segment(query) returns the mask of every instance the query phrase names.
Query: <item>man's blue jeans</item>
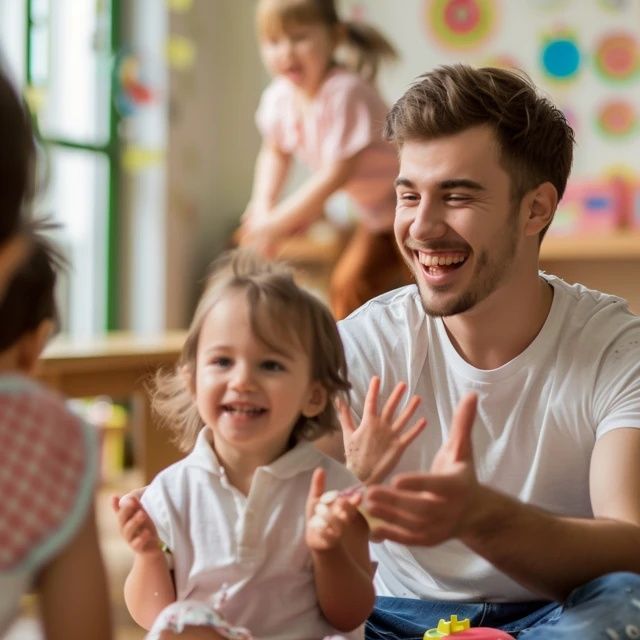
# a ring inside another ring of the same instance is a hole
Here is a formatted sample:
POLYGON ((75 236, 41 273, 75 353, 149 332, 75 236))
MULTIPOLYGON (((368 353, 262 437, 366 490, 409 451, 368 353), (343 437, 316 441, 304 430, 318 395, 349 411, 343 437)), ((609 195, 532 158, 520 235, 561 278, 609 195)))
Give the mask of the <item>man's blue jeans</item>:
POLYGON ((375 608, 366 625, 366 640, 422 640, 426 630, 437 626, 439 619, 449 619, 452 614, 457 615, 459 619, 469 618, 473 627, 481 626, 501 629, 521 640, 615 640, 640 639, 640 575, 632 573, 612 573, 592 581, 574 590, 563 604, 551 602, 499 603, 465 603, 425 601, 402 598, 378 597, 375 608))

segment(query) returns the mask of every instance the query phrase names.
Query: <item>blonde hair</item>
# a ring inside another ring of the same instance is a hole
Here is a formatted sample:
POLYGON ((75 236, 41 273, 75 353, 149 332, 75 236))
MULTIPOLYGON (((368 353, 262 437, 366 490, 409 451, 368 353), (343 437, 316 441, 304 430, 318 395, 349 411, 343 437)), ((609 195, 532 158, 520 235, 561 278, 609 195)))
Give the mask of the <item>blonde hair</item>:
POLYGON ((258 0, 256 12, 258 34, 278 33, 284 31, 293 24, 321 24, 332 30, 341 25, 345 28, 345 40, 342 54, 337 62, 357 73, 370 82, 375 82, 381 61, 397 59, 398 55, 396 49, 380 31, 370 25, 361 22, 340 20, 333 0, 258 0))
POLYGON ((203 324, 210 310, 228 292, 241 290, 246 292, 252 330, 263 343, 274 348, 284 340, 299 344, 309 358, 311 379, 320 383, 327 392, 328 400, 323 411, 313 418, 300 416, 292 431, 292 440, 305 439, 311 440, 339 428, 333 400, 340 394, 345 400, 350 386, 347 377, 347 367, 343 347, 335 321, 327 307, 316 297, 298 286, 295 282, 291 270, 284 265, 263 260, 249 250, 238 249, 228 252, 215 262, 195 312, 177 365, 173 371, 159 371, 149 385, 153 409, 174 435, 174 440, 181 450, 188 451, 193 447, 198 433, 204 425, 193 397, 190 380, 195 380, 198 343, 203 324))

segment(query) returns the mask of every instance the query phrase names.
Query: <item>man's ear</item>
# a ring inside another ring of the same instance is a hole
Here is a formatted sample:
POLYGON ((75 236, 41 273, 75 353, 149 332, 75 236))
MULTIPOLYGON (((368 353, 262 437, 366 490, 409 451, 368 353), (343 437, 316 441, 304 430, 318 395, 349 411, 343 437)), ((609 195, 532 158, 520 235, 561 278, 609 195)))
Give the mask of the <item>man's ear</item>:
POLYGON ((310 418, 317 416, 325 409, 328 399, 328 393, 324 386, 318 381, 313 382, 309 391, 307 399, 302 409, 302 413, 305 417, 310 418))
POLYGON ((556 189, 550 182, 544 182, 531 191, 525 198, 525 203, 527 207, 527 217, 525 225, 525 233, 528 237, 537 235, 546 227, 551 223, 558 203, 558 197, 556 189))
POLYGON ((53 335, 55 328, 55 323, 50 319, 44 319, 40 323, 34 330, 24 334, 19 338, 17 348, 17 365, 20 370, 26 374, 32 375, 35 369, 36 364, 49 339, 53 335))
POLYGON ((183 378, 191 396, 195 398, 196 391, 195 378, 193 374, 192 369, 189 365, 182 365, 180 368, 180 374, 183 378))

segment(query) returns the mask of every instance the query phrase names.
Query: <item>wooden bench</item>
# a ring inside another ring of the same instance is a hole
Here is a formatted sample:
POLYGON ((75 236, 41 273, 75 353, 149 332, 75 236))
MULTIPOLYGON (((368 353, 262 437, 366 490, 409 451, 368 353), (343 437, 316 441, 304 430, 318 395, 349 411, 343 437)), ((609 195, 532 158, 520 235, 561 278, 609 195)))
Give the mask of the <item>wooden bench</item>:
POLYGON ((47 346, 38 366, 37 378, 68 397, 75 398, 105 395, 117 399, 130 399, 132 411, 131 427, 133 438, 134 463, 143 473, 145 483, 149 481, 161 470, 182 456, 170 441, 168 432, 160 429, 150 410, 149 398, 144 388, 145 380, 159 367, 171 367, 176 364, 186 335, 185 331, 175 331, 164 334, 148 336, 122 332, 116 332, 88 339, 69 339, 61 336, 56 338, 47 346))

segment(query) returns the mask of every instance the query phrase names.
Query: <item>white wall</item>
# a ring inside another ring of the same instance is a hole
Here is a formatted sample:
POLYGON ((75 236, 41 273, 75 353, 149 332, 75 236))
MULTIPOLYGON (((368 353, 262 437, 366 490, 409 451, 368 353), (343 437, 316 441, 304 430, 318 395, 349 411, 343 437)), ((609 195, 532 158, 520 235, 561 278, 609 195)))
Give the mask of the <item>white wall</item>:
POLYGON ((267 81, 258 55, 253 26, 253 2, 246 0, 195 0, 189 13, 170 15, 170 32, 192 38, 196 48, 196 59, 192 70, 171 71, 170 122, 168 170, 169 180, 169 255, 174 255, 173 264, 184 266, 168 273, 168 295, 176 302, 168 305, 170 326, 183 325, 180 309, 185 296, 188 308, 195 298, 208 264, 224 249, 250 194, 254 162, 259 146, 259 137, 255 128, 253 115, 262 89, 267 81), (178 253, 184 257, 182 261, 175 258, 178 253))

